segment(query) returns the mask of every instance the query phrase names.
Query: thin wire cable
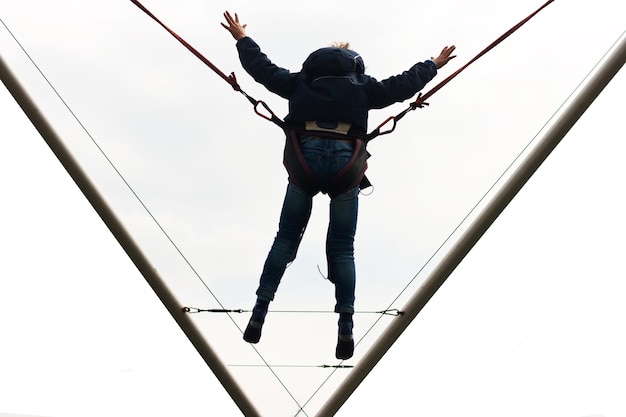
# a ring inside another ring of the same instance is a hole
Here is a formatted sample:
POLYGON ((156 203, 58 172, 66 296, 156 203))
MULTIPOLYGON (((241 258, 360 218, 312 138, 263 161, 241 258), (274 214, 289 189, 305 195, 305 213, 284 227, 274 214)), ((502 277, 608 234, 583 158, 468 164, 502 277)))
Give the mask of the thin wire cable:
POLYGON ((596 63, 544 124, 528 143, 524 147, 496 180, 481 197, 478 201, 464 217, 432 255, 401 291, 395 299, 388 305, 387 309, 390 309, 393 305, 402 295, 427 266, 447 244, 461 227, 491 193, 527 151, 536 141, 539 136, 560 112, 563 108, 580 89, 583 85, 595 71, 602 61, 607 57, 610 52, 624 35, 626 31, 625 30, 596 63))
MULTIPOLYGON (((350 369, 355 367, 352 365, 327 365, 270 365, 270 367, 275 368, 325 368, 323 369, 329 368, 350 369)), ((229 364, 228 367, 243 367, 247 368, 262 367, 266 367, 267 365, 242 364, 229 364)))
POLYGON ((207 285, 200 275, 166 231, 147 206, 135 191, 120 171, 85 126, 44 73, 24 47, 10 30, 4 22, 0 19, 3 25, 42 77, 74 119, 89 138, 100 153, 146 212, 159 229, 164 235, 184 261, 205 286, 207 290, 219 305, 223 307, 220 301, 207 285))
MULTIPOLYGON (((183 307, 182 310, 187 313, 191 314, 206 313, 248 313, 254 311, 250 309, 203 309, 195 307, 183 307)), ((292 313, 297 314, 301 313, 308 314, 338 314, 334 311, 330 310, 273 310, 269 309, 267 313, 292 313)), ((403 312, 397 309, 386 309, 388 310, 370 311, 355 311, 354 314, 378 314, 392 316, 398 316, 403 314, 403 312)))
MULTIPOLYGON (((105 152, 75 113, 25 48, 1 18, 0 19, 1 23, 34 67, 74 119, 89 138, 97 149, 149 216, 193 273, 215 300, 220 307, 224 309, 223 305, 216 295, 210 288, 189 260, 183 253, 149 209, 105 152)), ((254 351, 268 368, 283 388, 305 415, 306 414, 295 397, 276 373, 275 373, 256 347, 252 346, 254 351)), ((236 322, 229 312, 227 316, 242 335, 243 331, 236 322)))

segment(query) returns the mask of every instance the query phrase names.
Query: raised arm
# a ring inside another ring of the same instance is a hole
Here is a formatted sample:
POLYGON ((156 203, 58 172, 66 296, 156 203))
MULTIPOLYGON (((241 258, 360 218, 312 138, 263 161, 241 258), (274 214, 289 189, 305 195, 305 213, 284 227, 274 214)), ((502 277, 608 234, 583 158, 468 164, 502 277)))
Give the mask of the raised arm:
POLYGON ((246 24, 241 23, 236 12, 233 17, 230 12, 226 11, 223 15, 227 23, 220 23, 237 40, 236 44, 241 64, 248 74, 252 76, 256 81, 263 85, 270 91, 288 100, 292 92, 294 75, 289 71, 274 64, 261 50, 254 40, 247 36, 246 31, 246 24))

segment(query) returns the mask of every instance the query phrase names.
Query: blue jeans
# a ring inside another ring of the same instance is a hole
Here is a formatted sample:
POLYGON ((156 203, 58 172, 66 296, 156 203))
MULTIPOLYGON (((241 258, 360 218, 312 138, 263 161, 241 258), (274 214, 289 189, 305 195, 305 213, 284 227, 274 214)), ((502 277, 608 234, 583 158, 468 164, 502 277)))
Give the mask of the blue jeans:
MULTIPOLYGON (((354 313, 355 287, 354 241, 357 221, 359 188, 358 187, 331 198, 329 222, 326 243, 326 251, 329 280, 334 283, 336 303, 334 311, 340 313, 354 313)), ((259 299, 269 301, 273 300, 281 279, 288 264, 294 260, 300 243, 309 220, 312 208, 312 197, 296 186, 290 183, 288 185, 279 221, 279 229, 265 263, 260 280, 260 284, 256 293, 259 299)), ((352 155, 353 146, 350 142, 309 136, 301 138, 301 147, 304 156, 319 184, 328 184, 346 164, 352 155)))

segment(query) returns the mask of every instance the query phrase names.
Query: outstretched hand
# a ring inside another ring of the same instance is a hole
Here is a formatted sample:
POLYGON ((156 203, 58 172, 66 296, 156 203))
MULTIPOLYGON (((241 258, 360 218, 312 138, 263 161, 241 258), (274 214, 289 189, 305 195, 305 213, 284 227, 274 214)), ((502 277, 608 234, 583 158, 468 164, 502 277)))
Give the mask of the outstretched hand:
POLYGON ((431 58, 431 59, 435 64, 438 69, 442 67, 447 64, 450 60, 456 57, 456 55, 452 55, 456 47, 454 45, 449 47, 445 46, 442 50, 439 56, 435 58, 431 58))
POLYGON ((239 40, 246 37, 246 24, 241 24, 238 16, 235 12, 234 19, 231 15, 227 10, 224 14, 227 23, 220 23, 224 28, 230 32, 234 39, 239 40))

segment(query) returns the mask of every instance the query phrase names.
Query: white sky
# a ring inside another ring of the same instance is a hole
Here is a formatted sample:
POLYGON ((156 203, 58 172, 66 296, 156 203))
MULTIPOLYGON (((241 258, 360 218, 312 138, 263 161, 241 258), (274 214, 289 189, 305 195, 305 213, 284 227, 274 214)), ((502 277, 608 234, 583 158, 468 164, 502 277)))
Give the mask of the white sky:
MULTIPOLYGON (((622 70, 337 415, 522 416, 626 416, 623 322, 626 271, 621 261, 625 234, 623 95, 626 81, 622 70)), ((249 104, 130 2, 0 0, 0 16, 225 307, 250 309, 262 263, 273 238, 286 179, 281 163, 281 132, 252 113, 249 104)), ((0 211, 0 412, 54 417, 143 416, 237 416, 241 414, 5 89, 0 92, 0 167, 4 196, 0 211)), ((358 276, 357 311, 385 309, 624 31, 625 4, 618 1, 556 1, 535 19, 435 95, 429 108, 411 113, 399 123, 397 131, 372 143, 369 175, 376 187, 372 196, 362 197, 356 252, 358 276)), ((296 71, 308 53, 335 40, 348 40, 364 57, 368 72, 381 80, 437 53, 444 44, 456 43, 459 56, 424 91, 448 75, 541 3, 506 1, 413 3, 389 2, 322 2, 304 15, 299 3, 147 1, 143 3, 227 73, 235 71, 243 88, 284 116, 285 104, 256 85, 239 66, 232 39, 219 25, 223 9, 238 11, 252 35, 276 63, 296 71)), ((0 25, 0 51, 175 292, 192 307, 215 308, 217 303, 168 243, 86 135, 32 67, 4 27, 0 25)), ((335 315, 270 313, 259 350, 269 364, 311 367, 274 369, 301 406, 332 372, 316 365, 334 364, 335 315)), ((297 261, 289 269, 272 308, 280 310, 332 310, 332 288, 320 278, 316 265, 324 266, 325 197, 319 197, 297 261)), ((265 367, 228 367, 263 415, 294 416, 298 408, 265 367)), ((261 362, 226 316, 198 315, 197 320, 209 342, 228 365, 257 365, 261 362)), ((313 415, 350 370, 336 371, 300 415, 313 415)), ((384 317, 357 346, 354 365, 392 318, 384 317)), ((362 337, 378 316, 358 314, 355 336, 362 337)), ((407 106, 403 104, 370 115, 371 127, 407 106)), ((393 307, 399 309, 421 281, 419 275, 393 307)), ((248 319, 245 313, 232 318, 242 328, 248 319)))

